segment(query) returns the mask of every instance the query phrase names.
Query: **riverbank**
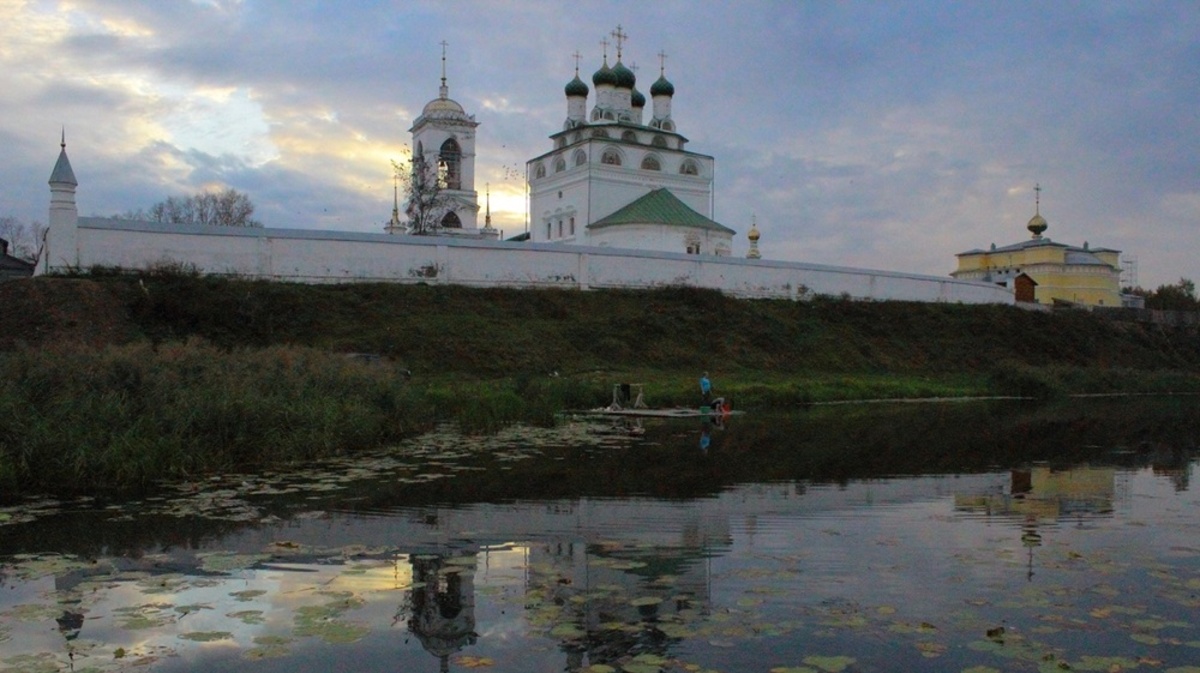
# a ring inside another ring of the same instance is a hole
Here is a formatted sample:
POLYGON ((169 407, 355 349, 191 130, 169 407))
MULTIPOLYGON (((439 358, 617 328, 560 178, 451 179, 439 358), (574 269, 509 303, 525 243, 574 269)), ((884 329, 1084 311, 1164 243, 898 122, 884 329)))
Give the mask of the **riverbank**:
POLYGON ((602 406, 610 401, 614 382, 643 382, 652 406, 692 405, 699 371, 709 371, 720 393, 742 409, 789 409, 820 401, 1003 395, 1048 398, 1071 393, 1200 392, 1200 341, 1195 330, 1110 321, 1082 311, 1040 313, 1011 307, 851 302, 827 298, 806 302, 731 299, 715 292, 685 288, 635 292, 526 291, 386 284, 315 286, 220 279, 174 272, 38 279, 0 284, 0 468, 0 487, 6 493, 134 488, 165 479, 307 461, 384 444, 449 420, 472 432, 488 432, 515 422, 549 424, 561 409, 602 406))

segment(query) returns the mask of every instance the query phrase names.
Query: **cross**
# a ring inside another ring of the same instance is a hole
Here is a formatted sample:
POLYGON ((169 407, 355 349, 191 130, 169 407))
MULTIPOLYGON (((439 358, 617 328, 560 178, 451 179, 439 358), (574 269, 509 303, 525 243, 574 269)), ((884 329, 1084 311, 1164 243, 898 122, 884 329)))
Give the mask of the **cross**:
POLYGON ((609 44, 608 40, 605 38, 600 41, 603 51, 604 59, 606 62, 607 56, 607 48, 609 44))
POLYGON ((1035 183, 1035 213, 1040 214, 1040 191, 1041 193, 1040 183, 1035 183))
POLYGON ((440 42, 442 49, 442 77, 441 77, 443 86, 445 85, 446 75, 446 50, 448 43, 444 40, 440 42))
POLYGON ((665 51, 659 51, 658 55, 660 59, 660 76, 664 74, 665 70, 665 62, 667 58, 665 51))
POLYGON ((618 24, 617 29, 610 34, 615 38, 617 47, 617 55, 618 61, 621 60, 622 48, 623 41, 627 39, 628 35, 624 33, 620 24, 618 24))
POLYGON ((581 57, 580 51, 576 50, 572 55, 575 61, 575 70, 576 76, 578 76, 579 68, 579 64, 581 57))

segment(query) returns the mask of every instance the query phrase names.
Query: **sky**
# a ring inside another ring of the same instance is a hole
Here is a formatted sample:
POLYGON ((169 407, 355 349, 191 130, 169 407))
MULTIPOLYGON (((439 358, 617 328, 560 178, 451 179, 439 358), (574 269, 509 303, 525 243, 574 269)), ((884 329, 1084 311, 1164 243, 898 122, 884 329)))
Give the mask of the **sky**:
POLYGON ((525 230, 524 162, 547 151, 567 115, 563 87, 573 77, 577 50, 585 82, 602 64, 602 41, 621 25, 624 64, 636 67, 639 91, 648 92, 666 53, 665 76, 676 86, 671 113, 690 150, 716 157, 715 220, 736 230, 734 255, 748 251, 745 234, 756 221, 765 258, 939 275, 955 270, 955 253, 1025 240, 1038 186, 1051 240, 1117 249, 1136 262, 1136 283, 1149 289, 1200 273, 1200 4, 1194 0, 1048 1, 618 0, 591 2, 472 0, 328 1, 300 0, 0 0, 0 215, 46 222, 50 175, 64 128, 82 215, 114 215, 206 189, 231 187, 249 195, 266 227, 381 232, 393 205, 392 159, 405 159, 412 121, 438 92, 445 40, 448 92, 477 120, 476 189, 490 189, 493 224, 509 236, 525 230))

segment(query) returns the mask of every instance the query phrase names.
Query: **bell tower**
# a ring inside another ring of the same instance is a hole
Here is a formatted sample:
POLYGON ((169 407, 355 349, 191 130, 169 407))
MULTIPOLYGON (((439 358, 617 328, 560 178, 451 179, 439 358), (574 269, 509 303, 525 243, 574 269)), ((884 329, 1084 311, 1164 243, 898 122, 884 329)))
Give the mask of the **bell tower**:
POLYGON ((446 42, 442 41, 442 71, 438 97, 427 103, 411 128, 413 167, 425 166, 431 176, 436 175, 444 202, 444 212, 438 213, 436 225, 447 233, 478 231, 478 195, 474 185, 475 150, 476 128, 479 124, 472 115, 467 115, 460 104, 449 97, 446 73, 446 42))

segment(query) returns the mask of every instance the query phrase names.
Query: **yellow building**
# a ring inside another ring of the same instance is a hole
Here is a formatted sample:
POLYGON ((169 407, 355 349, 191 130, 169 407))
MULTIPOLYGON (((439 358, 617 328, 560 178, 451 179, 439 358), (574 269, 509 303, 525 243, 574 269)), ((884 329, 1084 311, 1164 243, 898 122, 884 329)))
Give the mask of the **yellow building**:
POLYGON ((1078 247, 1052 241, 1043 235, 1049 223, 1040 215, 1040 202, 1027 226, 1032 235, 1032 239, 1001 247, 993 246, 988 250, 975 249, 957 254, 958 268, 949 275, 958 279, 990 282, 1013 288, 1016 277, 1025 274, 1036 282, 1035 301, 1042 304, 1051 304, 1057 301, 1093 306, 1121 306, 1120 279, 1120 251, 1106 248, 1089 247, 1087 242, 1078 247))

